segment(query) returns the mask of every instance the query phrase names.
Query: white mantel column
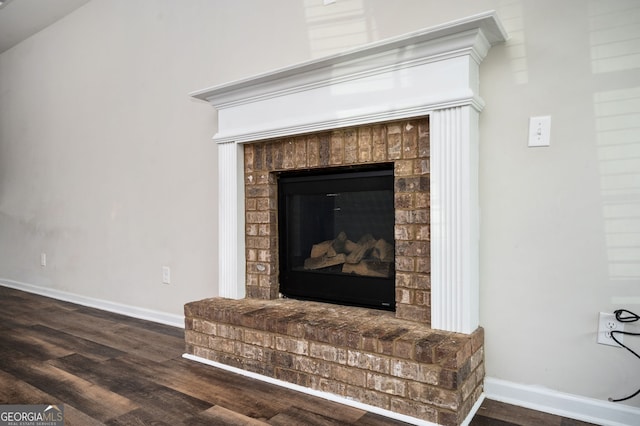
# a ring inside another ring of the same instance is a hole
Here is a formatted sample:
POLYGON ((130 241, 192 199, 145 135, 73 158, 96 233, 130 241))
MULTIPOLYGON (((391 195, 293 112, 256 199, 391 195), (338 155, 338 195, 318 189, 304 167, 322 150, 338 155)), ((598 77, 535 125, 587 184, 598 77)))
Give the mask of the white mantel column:
POLYGON ((432 328, 470 334, 479 326, 479 208, 478 185, 478 112, 473 106, 461 106, 452 108, 435 110, 430 116, 430 139, 431 231, 431 282, 432 328))
POLYGON ((232 142, 218 143, 218 186, 219 192, 218 196, 219 204, 218 208, 219 238, 218 248, 219 270, 219 296, 236 299, 245 298, 245 275, 246 267, 245 263, 244 176, 244 162, 243 145, 232 142))

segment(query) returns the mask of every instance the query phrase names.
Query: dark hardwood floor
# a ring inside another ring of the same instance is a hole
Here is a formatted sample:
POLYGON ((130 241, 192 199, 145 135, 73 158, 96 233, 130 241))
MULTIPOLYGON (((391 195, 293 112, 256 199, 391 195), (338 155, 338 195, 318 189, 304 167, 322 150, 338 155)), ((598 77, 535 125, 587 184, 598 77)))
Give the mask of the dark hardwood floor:
MULTIPOLYGON (((0 404, 64 404, 66 425, 278 425, 401 425, 405 423, 214 368, 183 359, 183 330, 31 294, 0 286, 0 404)), ((487 400, 472 421, 472 425, 549 425, 570 426, 587 424, 487 400)))

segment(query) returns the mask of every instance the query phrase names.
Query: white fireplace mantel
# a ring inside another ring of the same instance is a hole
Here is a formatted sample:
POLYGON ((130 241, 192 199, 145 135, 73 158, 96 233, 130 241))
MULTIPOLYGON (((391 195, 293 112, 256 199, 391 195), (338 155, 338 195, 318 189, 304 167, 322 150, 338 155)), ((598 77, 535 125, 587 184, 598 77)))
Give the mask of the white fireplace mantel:
POLYGON ((431 282, 432 328, 467 333, 473 332, 479 325, 478 241, 479 237, 478 168, 478 116, 484 104, 479 95, 479 65, 492 45, 506 40, 506 33, 494 12, 487 12, 463 19, 368 45, 350 51, 192 93, 195 98, 209 101, 218 111, 218 133, 213 137, 219 145, 219 274, 220 296, 242 299, 245 295, 244 188, 242 144, 306 133, 414 117, 430 115, 431 249, 431 282))

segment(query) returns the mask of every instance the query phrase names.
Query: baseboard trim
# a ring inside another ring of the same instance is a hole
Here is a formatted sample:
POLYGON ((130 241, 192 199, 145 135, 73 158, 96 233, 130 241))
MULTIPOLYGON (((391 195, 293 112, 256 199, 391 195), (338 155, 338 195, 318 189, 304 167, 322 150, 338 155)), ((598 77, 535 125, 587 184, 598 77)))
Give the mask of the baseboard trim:
POLYGON ((565 417, 605 426, 627 426, 640 423, 640 409, 633 407, 572 394, 564 393, 538 386, 524 385, 486 376, 484 385, 485 395, 487 399, 495 400, 518 406, 565 417))
MULTIPOLYGON (((286 388, 299 392, 318 397, 349 406, 377 414, 414 425, 423 426, 438 426, 434 423, 413 417, 397 413, 384 409, 366 404, 337 395, 312 389, 259 374, 247 371, 190 354, 184 353, 183 358, 218 368, 258 380, 286 388)), ((481 396, 461 426, 467 426, 482 403, 484 396, 481 396)))
POLYGON ((95 308, 136 318, 150 321, 180 328, 184 328, 184 316, 166 313, 139 307, 112 302, 106 300, 88 297, 55 289, 38 286, 7 279, 0 278, 0 286, 3 286, 19 290, 85 306, 95 308))

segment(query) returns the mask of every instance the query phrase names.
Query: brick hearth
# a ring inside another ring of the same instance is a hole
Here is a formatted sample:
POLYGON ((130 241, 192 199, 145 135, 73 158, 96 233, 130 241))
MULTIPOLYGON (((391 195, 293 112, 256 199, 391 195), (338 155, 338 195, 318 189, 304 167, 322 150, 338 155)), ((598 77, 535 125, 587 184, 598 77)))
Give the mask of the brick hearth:
POLYGON ((402 414, 444 425, 457 425, 462 422, 481 393, 484 375, 483 348, 484 331, 480 328, 470 335, 434 330, 424 324, 394 318, 392 313, 374 310, 284 299, 274 300, 213 298, 190 303, 185 306, 186 326, 186 350, 189 354, 306 387, 330 393, 402 414))

